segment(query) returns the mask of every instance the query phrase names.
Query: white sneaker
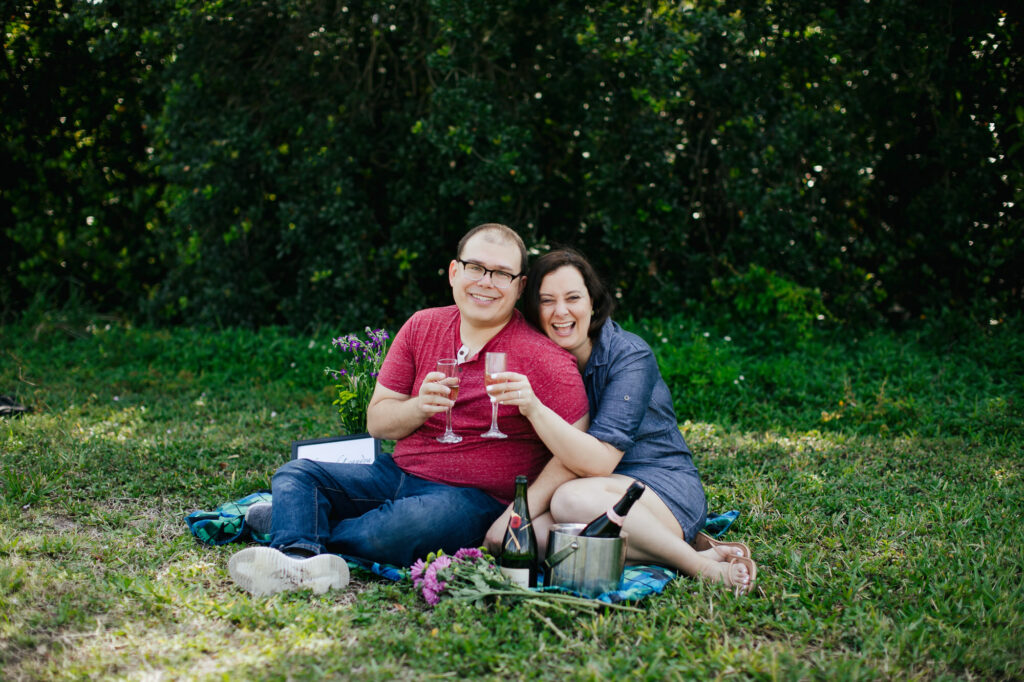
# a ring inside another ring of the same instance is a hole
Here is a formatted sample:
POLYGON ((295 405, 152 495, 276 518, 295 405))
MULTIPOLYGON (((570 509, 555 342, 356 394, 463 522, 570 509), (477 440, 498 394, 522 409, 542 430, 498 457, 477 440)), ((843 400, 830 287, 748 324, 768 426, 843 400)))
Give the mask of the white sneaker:
POLYGON ((332 554, 322 554, 307 558, 295 558, 269 547, 254 547, 238 551, 228 561, 228 571, 235 582, 244 590, 256 596, 263 596, 291 590, 312 589, 315 594, 322 594, 331 589, 344 589, 349 582, 349 570, 346 562, 342 557, 332 554))

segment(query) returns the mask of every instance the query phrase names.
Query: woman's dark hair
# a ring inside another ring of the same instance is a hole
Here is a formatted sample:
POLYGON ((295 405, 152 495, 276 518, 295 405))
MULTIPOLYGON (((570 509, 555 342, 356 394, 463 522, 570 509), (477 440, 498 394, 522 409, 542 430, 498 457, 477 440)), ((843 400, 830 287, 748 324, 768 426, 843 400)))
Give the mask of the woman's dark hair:
POLYGON ((539 291, 544 278, 549 274, 565 266, 571 266, 580 272, 592 302, 593 312, 588 331, 588 338, 595 339, 610 316, 614 306, 614 301, 594 269, 582 254, 572 248, 560 248, 537 259, 530 268, 523 297, 523 313, 529 323, 541 330, 539 291))

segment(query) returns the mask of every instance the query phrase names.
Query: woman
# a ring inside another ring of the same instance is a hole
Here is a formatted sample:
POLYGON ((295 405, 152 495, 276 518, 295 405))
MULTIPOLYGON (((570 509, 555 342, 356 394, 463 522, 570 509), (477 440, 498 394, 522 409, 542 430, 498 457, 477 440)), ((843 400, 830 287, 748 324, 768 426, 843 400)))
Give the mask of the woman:
POLYGON ((530 270, 524 294, 525 318, 575 357, 587 391, 591 420, 586 433, 567 423, 537 399, 526 376, 510 371, 500 375, 508 382, 493 386, 492 399, 518 407, 565 470, 565 481, 551 497, 550 513, 534 521, 542 533, 549 523, 585 523, 603 513, 621 497, 634 479, 643 482, 648 488, 626 518, 623 528, 629 535, 627 559, 633 562, 654 562, 734 588, 739 595, 751 587, 757 569, 743 543, 716 543, 700 531, 706 519, 707 503, 699 475, 678 426, 670 394, 649 345, 608 318, 614 302, 585 257, 570 249, 561 249, 541 257, 530 270))

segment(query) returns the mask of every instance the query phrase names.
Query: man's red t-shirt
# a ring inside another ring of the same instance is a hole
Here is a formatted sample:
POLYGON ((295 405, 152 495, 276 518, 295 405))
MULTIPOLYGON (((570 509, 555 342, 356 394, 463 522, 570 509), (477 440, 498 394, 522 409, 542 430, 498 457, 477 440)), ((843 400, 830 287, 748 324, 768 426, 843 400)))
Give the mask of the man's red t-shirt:
MULTIPOLYGON (((529 325, 518 311, 513 311, 513 318, 477 355, 460 364, 460 391, 452 412, 453 430, 464 439, 458 444, 442 444, 435 439, 445 431, 445 413, 436 414, 410 435, 397 442, 393 459, 402 470, 424 479, 456 486, 477 488, 506 503, 514 496, 514 478, 521 473, 533 481, 551 456, 526 418, 521 416, 517 407, 501 405, 498 410, 498 427, 510 437, 506 439, 480 438, 491 423, 491 403, 484 386, 485 353, 498 351, 507 353, 507 369, 526 375, 539 399, 569 423, 575 423, 587 413, 589 404, 574 357, 529 325)), ((435 370, 438 358, 456 358, 461 346, 459 308, 452 306, 418 311, 406 322, 395 337, 382 366, 378 381, 392 391, 412 396, 417 394, 426 374, 435 370)))

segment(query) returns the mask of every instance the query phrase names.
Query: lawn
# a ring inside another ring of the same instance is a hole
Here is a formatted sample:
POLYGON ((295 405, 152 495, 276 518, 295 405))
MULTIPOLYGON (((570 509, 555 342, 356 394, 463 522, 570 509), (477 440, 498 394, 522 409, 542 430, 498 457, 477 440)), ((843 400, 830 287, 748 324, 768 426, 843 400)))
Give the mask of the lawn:
POLYGON ((684 577, 672 581, 663 594, 638 603, 640 611, 581 614, 501 602, 484 609, 446 604, 432 609, 405 584, 357 572, 349 591, 253 598, 235 588, 226 573, 227 558, 241 546, 203 547, 189 535, 182 517, 269 486, 270 474, 288 457, 289 441, 339 433, 331 386, 321 370, 331 362, 329 339, 350 329, 305 336, 272 328, 257 332, 140 329, 114 321, 87 325, 45 316, 34 323, 0 327, 0 393, 17 395, 33 412, 0 421, 0 673, 4 680, 121 679, 478 679, 1019 679, 1024 677, 1024 495, 1024 319, 981 327, 931 325, 898 332, 820 333, 796 343, 758 343, 756 336, 703 328, 680 319, 632 323, 655 346, 715 512, 736 509, 741 515, 725 537, 748 542, 760 567, 755 591, 743 598, 684 577))

